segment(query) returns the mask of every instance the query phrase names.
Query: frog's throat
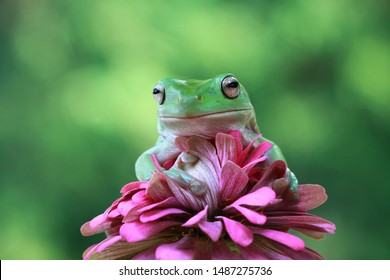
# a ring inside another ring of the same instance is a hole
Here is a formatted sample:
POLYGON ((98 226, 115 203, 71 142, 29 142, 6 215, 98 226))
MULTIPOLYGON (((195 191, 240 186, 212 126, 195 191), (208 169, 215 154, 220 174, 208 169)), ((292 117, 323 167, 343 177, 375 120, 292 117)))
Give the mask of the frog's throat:
POLYGON ((224 119, 223 118, 223 116, 226 115, 234 114, 237 112, 242 112, 249 111, 252 109, 238 109, 234 110, 230 110, 218 112, 208 113, 198 115, 178 116, 159 116, 159 118, 163 120, 167 119, 171 119, 173 120, 178 119, 176 120, 203 118, 211 118, 215 117, 224 119))
POLYGON ((255 123, 255 117, 252 109, 241 109, 237 110, 232 110, 199 115, 195 116, 178 117, 168 116, 159 116, 159 129, 160 135, 171 138, 177 136, 191 136, 195 135, 208 138, 213 138, 219 132, 228 133, 233 130, 243 131, 255 123))

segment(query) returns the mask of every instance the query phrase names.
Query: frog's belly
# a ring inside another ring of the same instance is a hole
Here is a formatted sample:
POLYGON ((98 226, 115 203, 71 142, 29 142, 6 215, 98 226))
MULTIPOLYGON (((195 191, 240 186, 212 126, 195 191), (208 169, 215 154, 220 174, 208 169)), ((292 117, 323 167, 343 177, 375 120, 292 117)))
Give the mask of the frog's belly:
POLYGON ((209 114, 201 116, 181 118, 171 117, 160 117, 160 121, 165 130, 174 135, 179 136, 193 136, 195 135, 207 138, 213 138, 218 132, 227 133, 233 130, 237 130, 242 131, 247 128, 254 116, 252 110, 235 110, 237 111, 232 111, 209 114))

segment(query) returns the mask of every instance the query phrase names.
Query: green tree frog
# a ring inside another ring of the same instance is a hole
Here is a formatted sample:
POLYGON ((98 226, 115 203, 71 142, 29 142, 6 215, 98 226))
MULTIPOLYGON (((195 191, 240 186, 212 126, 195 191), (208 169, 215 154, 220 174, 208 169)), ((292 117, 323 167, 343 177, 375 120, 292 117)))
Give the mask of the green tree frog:
MULTIPOLYGON (((260 132, 256 121, 255 112, 246 90, 232 74, 220 74, 214 78, 206 80, 182 80, 167 78, 160 81, 153 90, 153 95, 158 104, 158 129, 159 137, 155 146, 144 152, 138 159, 136 163, 136 174, 139 180, 149 180, 156 168, 151 157, 152 153, 159 163, 174 159, 181 153, 175 145, 175 139, 180 136, 198 136, 206 138, 214 138, 218 132, 228 133, 233 130, 239 130, 243 138, 243 143, 248 145, 260 132)), ((164 171, 193 187, 195 191, 203 183, 176 168, 164 171)), ((268 153, 268 162, 285 159, 279 147, 274 143, 260 136, 258 142, 267 141, 271 143, 272 147, 268 153)), ((287 177, 290 183, 290 190, 296 192, 298 185, 297 178, 288 168, 287 177)))

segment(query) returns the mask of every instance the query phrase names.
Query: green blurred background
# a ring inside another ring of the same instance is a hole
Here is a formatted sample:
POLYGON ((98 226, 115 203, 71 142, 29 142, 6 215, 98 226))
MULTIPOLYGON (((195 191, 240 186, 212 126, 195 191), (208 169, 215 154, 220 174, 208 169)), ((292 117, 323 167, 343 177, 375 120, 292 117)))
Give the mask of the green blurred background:
POLYGON ((390 196, 389 172, 390 162, 390 53, 389 2, 364 0, 272 1, 126 1, 10 0, 0 5, 0 175, 1 259, 80 259, 82 253, 88 246, 101 240, 104 236, 82 237, 78 229, 82 224, 103 211, 118 197, 120 188, 126 183, 135 180, 134 163, 138 156, 156 141, 156 105, 151 92, 157 81, 165 77, 206 79, 225 72, 233 72, 250 93, 262 133, 279 144, 301 183, 318 183, 326 187, 330 199, 314 212, 336 223, 338 232, 322 241, 307 240, 308 245, 330 259, 390 259, 390 229, 388 205, 390 196))

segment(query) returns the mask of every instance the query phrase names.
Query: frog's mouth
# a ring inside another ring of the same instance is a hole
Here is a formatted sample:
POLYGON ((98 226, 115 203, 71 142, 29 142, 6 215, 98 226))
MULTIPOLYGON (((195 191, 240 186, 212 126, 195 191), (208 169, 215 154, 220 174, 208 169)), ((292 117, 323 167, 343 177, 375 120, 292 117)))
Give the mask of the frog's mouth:
POLYGON ((230 110, 217 112, 201 114, 199 115, 176 116, 160 116, 160 119, 169 121, 170 120, 174 121, 175 120, 182 120, 197 119, 206 118, 204 119, 211 118, 221 118, 221 122, 222 121, 224 120, 224 116, 233 115, 241 115, 241 113, 245 113, 249 111, 251 111, 251 109, 237 109, 235 110, 230 110))
POLYGON ((208 138, 213 138, 219 132, 228 133, 233 130, 237 130, 242 131, 252 123, 254 118, 253 110, 249 109, 237 109, 235 110, 230 110, 197 115, 195 116, 191 115, 187 116, 160 116, 160 125, 161 133, 167 132, 174 135, 181 136, 193 136, 195 135, 208 138))

